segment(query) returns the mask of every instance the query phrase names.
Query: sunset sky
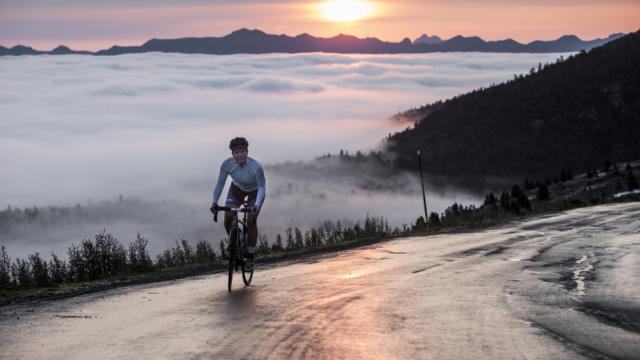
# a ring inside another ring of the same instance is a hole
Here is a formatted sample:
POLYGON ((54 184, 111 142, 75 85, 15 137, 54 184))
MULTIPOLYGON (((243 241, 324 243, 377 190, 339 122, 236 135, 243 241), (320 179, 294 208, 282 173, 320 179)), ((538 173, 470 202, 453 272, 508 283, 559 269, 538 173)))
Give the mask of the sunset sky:
POLYGON ((411 0, 377 1, 343 0, 341 4, 325 5, 326 1, 256 0, 188 0, 179 2, 166 0, 113 0, 109 1, 87 0, 0 0, 0 45, 11 47, 18 44, 28 45, 40 50, 49 50, 62 43, 74 49, 97 50, 117 45, 138 45, 151 38, 222 36, 241 28, 255 28, 270 33, 294 36, 305 32, 315 36, 329 37, 342 33, 363 37, 374 37, 388 41, 401 41, 405 36, 413 40, 424 33, 447 39, 459 34, 466 36, 476 35, 488 40, 514 39, 524 43, 537 39, 552 40, 566 34, 574 34, 585 40, 605 37, 613 33, 637 31, 640 27, 640 1, 634 0, 597 1, 593 0, 544 0, 540 1, 506 0, 473 1, 467 0, 411 0))

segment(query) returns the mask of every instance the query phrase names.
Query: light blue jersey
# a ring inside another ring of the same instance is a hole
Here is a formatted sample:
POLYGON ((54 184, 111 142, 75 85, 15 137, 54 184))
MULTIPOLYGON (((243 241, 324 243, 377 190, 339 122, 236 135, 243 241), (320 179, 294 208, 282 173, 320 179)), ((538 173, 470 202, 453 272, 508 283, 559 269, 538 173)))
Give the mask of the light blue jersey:
POLYGON ((240 166, 232 156, 224 161, 221 165, 217 183, 213 192, 213 203, 217 203, 219 199, 226 181, 227 176, 230 175, 233 183, 244 192, 250 192, 258 190, 257 197, 255 205, 261 206, 264 199, 266 190, 264 173, 262 165, 252 158, 248 157, 244 165, 240 166))

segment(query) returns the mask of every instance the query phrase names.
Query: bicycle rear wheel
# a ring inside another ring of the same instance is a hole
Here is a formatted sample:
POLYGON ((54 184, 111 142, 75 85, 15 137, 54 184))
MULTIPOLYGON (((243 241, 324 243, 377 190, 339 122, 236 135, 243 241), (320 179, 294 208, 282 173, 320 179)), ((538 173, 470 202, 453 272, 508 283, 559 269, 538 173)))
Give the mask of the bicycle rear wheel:
MULTIPOLYGON (((242 266, 242 273, 244 284, 247 286, 249 286, 252 280, 253 275, 254 271, 254 268, 251 269, 251 271, 246 271, 245 268, 245 264, 243 261, 242 266)), ((255 268, 255 264, 254 262, 254 266, 255 268)))
POLYGON ((236 252, 237 237, 237 233, 236 229, 231 229, 229 240, 229 249, 228 253, 229 258, 228 277, 228 291, 231 292, 233 274, 235 266, 236 252))

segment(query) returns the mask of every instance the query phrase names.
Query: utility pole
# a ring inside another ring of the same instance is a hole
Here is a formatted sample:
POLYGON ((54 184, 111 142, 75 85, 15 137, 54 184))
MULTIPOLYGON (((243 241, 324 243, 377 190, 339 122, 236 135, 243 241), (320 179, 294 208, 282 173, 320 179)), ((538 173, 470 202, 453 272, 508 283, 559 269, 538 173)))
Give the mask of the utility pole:
POLYGON ((421 182, 423 201, 425 217, 426 229, 426 233, 429 233, 429 219, 427 213, 426 197, 425 193, 424 180, 422 167, 421 154, 420 150, 417 150, 417 154, 419 169, 421 182))

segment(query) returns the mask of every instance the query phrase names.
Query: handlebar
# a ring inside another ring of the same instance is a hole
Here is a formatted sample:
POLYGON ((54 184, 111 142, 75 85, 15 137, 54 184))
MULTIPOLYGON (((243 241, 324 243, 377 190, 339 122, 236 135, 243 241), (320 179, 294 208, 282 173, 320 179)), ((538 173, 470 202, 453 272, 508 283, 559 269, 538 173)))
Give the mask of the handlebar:
POLYGON ((239 212, 244 213, 249 213, 254 212, 254 208, 241 207, 235 208, 223 206, 218 206, 216 210, 210 209, 212 210, 214 214, 214 219, 213 217, 214 222, 217 222, 217 216, 219 211, 229 211, 235 213, 239 212))

